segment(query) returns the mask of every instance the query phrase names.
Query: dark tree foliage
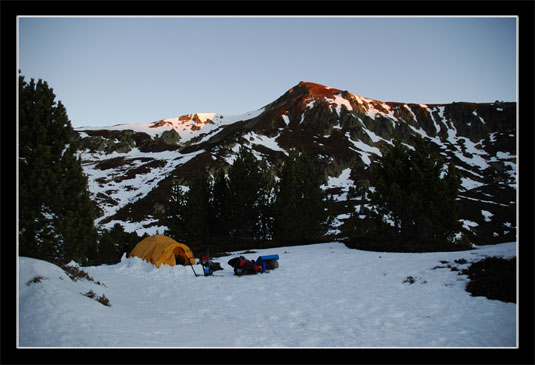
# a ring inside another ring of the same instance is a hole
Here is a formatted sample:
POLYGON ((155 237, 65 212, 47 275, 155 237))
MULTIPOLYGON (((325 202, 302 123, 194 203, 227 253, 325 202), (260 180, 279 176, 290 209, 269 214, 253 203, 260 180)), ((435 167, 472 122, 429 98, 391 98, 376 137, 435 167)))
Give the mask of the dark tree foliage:
POLYGON ((171 194, 166 218, 163 220, 162 224, 168 227, 165 234, 177 240, 184 240, 187 234, 185 225, 186 219, 185 212, 187 200, 186 199, 185 192, 182 188, 182 186, 175 181, 171 188, 171 194))
POLYGON ((305 152, 299 153, 292 151, 288 159, 283 165, 281 170, 276 199, 274 206, 274 237, 280 241, 297 242, 314 241, 320 239, 326 232, 325 220, 326 216, 324 202, 324 195, 321 189, 320 176, 311 158, 305 152))
POLYGON ((93 264, 114 264, 119 262, 124 254, 128 255, 139 242, 144 238, 148 236, 147 234, 141 237, 135 232, 128 233, 124 231, 124 229, 120 224, 116 223, 110 230, 105 230, 99 234, 98 259, 93 264))
POLYGON ((210 192, 210 182, 207 175, 197 172, 196 172, 190 185, 190 189, 186 193, 186 197, 185 214, 188 237, 188 241, 195 241, 204 239, 210 234, 210 230, 206 228, 210 226, 209 206, 210 192))
POLYGON ((18 158, 19 208, 19 254, 37 258, 60 264, 64 264, 72 260, 83 263, 95 258, 97 234, 93 225, 95 210, 87 188, 87 178, 83 173, 80 161, 75 154, 77 147, 74 137, 74 133, 65 108, 60 101, 56 103, 53 91, 45 81, 39 80, 36 84, 33 78, 28 84, 21 75, 19 81, 19 154, 18 158))
POLYGON ((172 195, 169 203, 167 219, 163 222, 168 228, 166 234, 184 243, 249 242, 271 240, 301 242, 319 240, 325 232, 325 211, 323 203, 323 193, 320 187, 320 179, 313 162, 306 154, 293 153, 283 168, 280 181, 277 185, 272 174, 259 163, 251 152, 244 148, 241 148, 234 163, 228 168, 228 175, 222 170, 218 171, 212 180, 197 172, 185 189, 176 182, 172 189, 172 195))
POLYGON ((210 191, 210 182, 207 176, 197 171, 190 182, 187 190, 185 190, 177 183, 173 184, 167 220, 167 229, 166 234, 181 242, 189 242, 201 240, 207 237, 211 234, 210 225, 210 211, 209 207, 210 191))
POLYGON ((454 235, 462 229, 458 220, 459 206, 456 200, 460 183, 453 164, 446 166, 442 158, 432 153, 423 139, 418 137, 415 141, 413 151, 396 141, 392 149, 385 154, 371 170, 375 189, 370 195, 370 209, 362 207, 359 214, 366 217, 362 219, 356 218, 353 240, 363 242, 388 244, 401 248, 434 248, 451 246, 454 241, 454 235))
POLYGON ((258 162, 252 153, 246 149, 241 147, 236 159, 229 169, 228 176, 229 198, 231 203, 228 215, 230 222, 230 236, 242 239, 260 239, 265 238, 265 229, 267 217, 264 216, 266 206, 269 205, 269 190, 267 173, 260 167, 258 162))
POLYGON ((211 208, 210 216, 212 217, 211 222, 212 233, 214 237, 228 237, 230 233, 231 218, 227 215, 230 211, 232 204, 229 188, 229 182, 223 169, 219 169, 215 174, 211 193, 210 209, 211 208))
POLYGON ((196 172, 189 182, 186 191, 178 182, 173 185, 167 218, 164 224, 168 227, 166 234, 182 242, 189 243, 233 238, 243 240, 253 240, 266 239, 270 232, 270 221, 269 200, 272 189, 268 174, 260 168, 256 159, 252 153, 243 148, 239 152, 234 164, 229 167, 228 177, 223 170, 217 172, 213 179, 200 172, 196 172))

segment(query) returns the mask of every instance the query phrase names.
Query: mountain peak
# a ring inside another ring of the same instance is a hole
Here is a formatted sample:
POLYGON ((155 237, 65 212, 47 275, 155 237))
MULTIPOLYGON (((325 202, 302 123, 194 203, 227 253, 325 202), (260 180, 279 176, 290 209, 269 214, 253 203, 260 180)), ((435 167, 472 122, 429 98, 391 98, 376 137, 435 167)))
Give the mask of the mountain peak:
POLYGON ((323 98, 324 97, 331 97, 335 94, 341 93, 342 90, 337 89, 316 83, 303 81, 300 81, 299 84, 292 88, 289 92, 292 93, 295 91, 298 91, 304 94, 308 94, 308 95, 316 98, 319 97, 323 98))

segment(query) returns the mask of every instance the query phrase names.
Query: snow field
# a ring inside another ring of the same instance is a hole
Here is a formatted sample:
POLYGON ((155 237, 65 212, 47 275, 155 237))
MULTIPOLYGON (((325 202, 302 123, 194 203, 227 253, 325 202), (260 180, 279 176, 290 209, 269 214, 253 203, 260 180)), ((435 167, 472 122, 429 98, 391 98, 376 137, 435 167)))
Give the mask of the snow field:
MULTIPOLYGON (((488 256, 512 257, 516 255, 516 243, 480 247, 470 251, 420 254, 371 252, 349 249, 340 242, 259 250, 253 254, 242 254, 252 260, 261 255, 279 253, 280 267, 265 274, 236 277, 227 261, 241 253, 215 259, 225 268, 210 277, 195 277, 190 266, 163 266, 159 268, 138 258, 124 258, 117 264, 82 268, 97 281, 103 282, 105 286, 84 280, 72 282, 61 269, 43 261, 21 257, 19 263, 19 345, 25 347, 346 347, 516 347, 516 304, 470 296, 464 289, 467 279, 439 262, 444 260, 461 269, 469 265, 454 265, 454 260, 464 258, 469 262, 488 256), (111 307, 107 307, 81 294, 91 290, 110 299, 111 307), (25 284, 37 275, 45 277, 39 283, 25 284), (406 282, 410 275, 415 281, 411 284, 406 282)), ((193 265, 197 273, 202 274, 201 265, 193 265)))
MULTIPOLYGON (((101 202, 100 206, 103 210, 103 215, 94 222, 96 224, 114 214, 122 207, 128 204, 143 198, 165 178, 167 174, 179 166, 186 163, 204 151, 197 151, 187 154, 180 154, 174 151, 156 152, 142 152, 135 148, 127 153, 119 153, 115 152, 108 155, 108 159, 120 157, 126 158, 126 164, 130 169, 144 165, 148 161, 165 161, 165 165, 161 167, 152 167, 148 173, 138 173, 133 178, 127 179, 122 179, 127 167, 121 166, 103 170, 96 167, 101 160, 98 158, 104 154, 95 154, 84 152, 79 154, 85 162, 82 165, 84 172, 88 177, 88 188, 94 200, 100 194, 107 195, 118 204, 113 204, 101 202), (106 183, 99 182, 103 177, 106 181, 106 183), (121 181, 115 181, 117 177, 121 181)), ((108 229, 112 227, 109 224, 104 226, 108 229)))

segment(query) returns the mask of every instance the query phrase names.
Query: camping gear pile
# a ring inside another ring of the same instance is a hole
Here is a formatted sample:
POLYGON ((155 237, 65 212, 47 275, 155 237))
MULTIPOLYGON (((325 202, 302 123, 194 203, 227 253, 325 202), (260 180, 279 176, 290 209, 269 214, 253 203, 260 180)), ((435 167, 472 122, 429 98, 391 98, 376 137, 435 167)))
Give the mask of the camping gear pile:
POLYGON ((212 275, 214 271, 223 270, 223 269, 219 263, 211 261, 207 256, 202 256, 199 262, 202 265, 203 269, 204 276, 208 276, 212 275))
POLYGON ((249 260, 242 256, 236 257, 228 261, 229 265, 234 268, 234 274, 239 276, 244 275, 253 275, 259 273, 264 273, 268 270, 271 270, 279 267, 278 261, 279 257, 277 254, 273 255, 259 256, 256 261, 249 260))
MULTIPOLYGON (((192 251, 187 245, 177 242, 171 238, 163 235, 155 235, 146 238, 139 242, 130 253, 128 257, 136 256, 154 264, 159 268, 163 264, 174 266, 178 264, 191 266, 195 276, 198 276, 193 267, 196 261, 192 251)), ((236 257, 228 261, 229 265, 234 268, 234 274, 239 276, 246 275, 251 275, 259 273, 264 273, 279 267, 279 257, 277 254, 260 256, 255 261, 247 259, 243 256, 236 257)), ((202 265, 204 276, 211 276, 215 271, 224 270, 219 263, 211 261, 207 256, 202 256, 198 263, 202 265)))

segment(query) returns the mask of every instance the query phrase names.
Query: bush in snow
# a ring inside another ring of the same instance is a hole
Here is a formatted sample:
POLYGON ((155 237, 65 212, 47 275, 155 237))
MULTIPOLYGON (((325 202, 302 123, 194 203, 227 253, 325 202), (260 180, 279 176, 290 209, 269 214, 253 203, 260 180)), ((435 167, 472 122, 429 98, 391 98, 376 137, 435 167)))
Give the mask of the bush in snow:
POLYGON ((62 268, 68 275, 71 279, 71 280, 76 281, 80 279, 85 279, 89 281, 94 281, 94 279, 85 272, 76 266, 68 265, 63 265, 62 268))
POLYGON ((94 299, 96 295, 96 293, 92 290, 91 290, 86 293, 84 295, 92 299, 94 299))
POLYGON ((92 299, 94 299, 98 302, 106 306, 111 306, 111 303, 110 305, 109 300, 104 294, 101 296, 97 296, 95 292, 92 290, 91 290, 84 294, 84 295, 92 299))
POLYGON ((110 302, 109 304, 109 300, 103 293, 103 295, 97 298, 97 301, 102 304, 106 306, 111 306, 110 302))
POLYGON ((516 258, 507 259, 496 257, 488 257, 480 261, 472 263, 469 268, 463 270, 462 273, 468 275, 470 280, 465 289, 474 296, 484 296, 490 299, 500 300, 506 302, 516 302, 516 258))
POLYGON ((32 279, 27 282, 27 284, 28 286, 34 283, 37 283, 42 282, 40 281, 44 279, 44 277, 39 275, 37 276, 36 276, 32 279))
POLYGON ((86 280, 95 282, 97 285, 101 285, 105 286, 105 284, 104 284, 99 281, 94 281, 93 277, 92 277, 84 271, 79 268, 79 267, 71 265, 63 265, 61 267, 70 278, 71 280, 76 281, 80 279, 84 279, 86 280))

